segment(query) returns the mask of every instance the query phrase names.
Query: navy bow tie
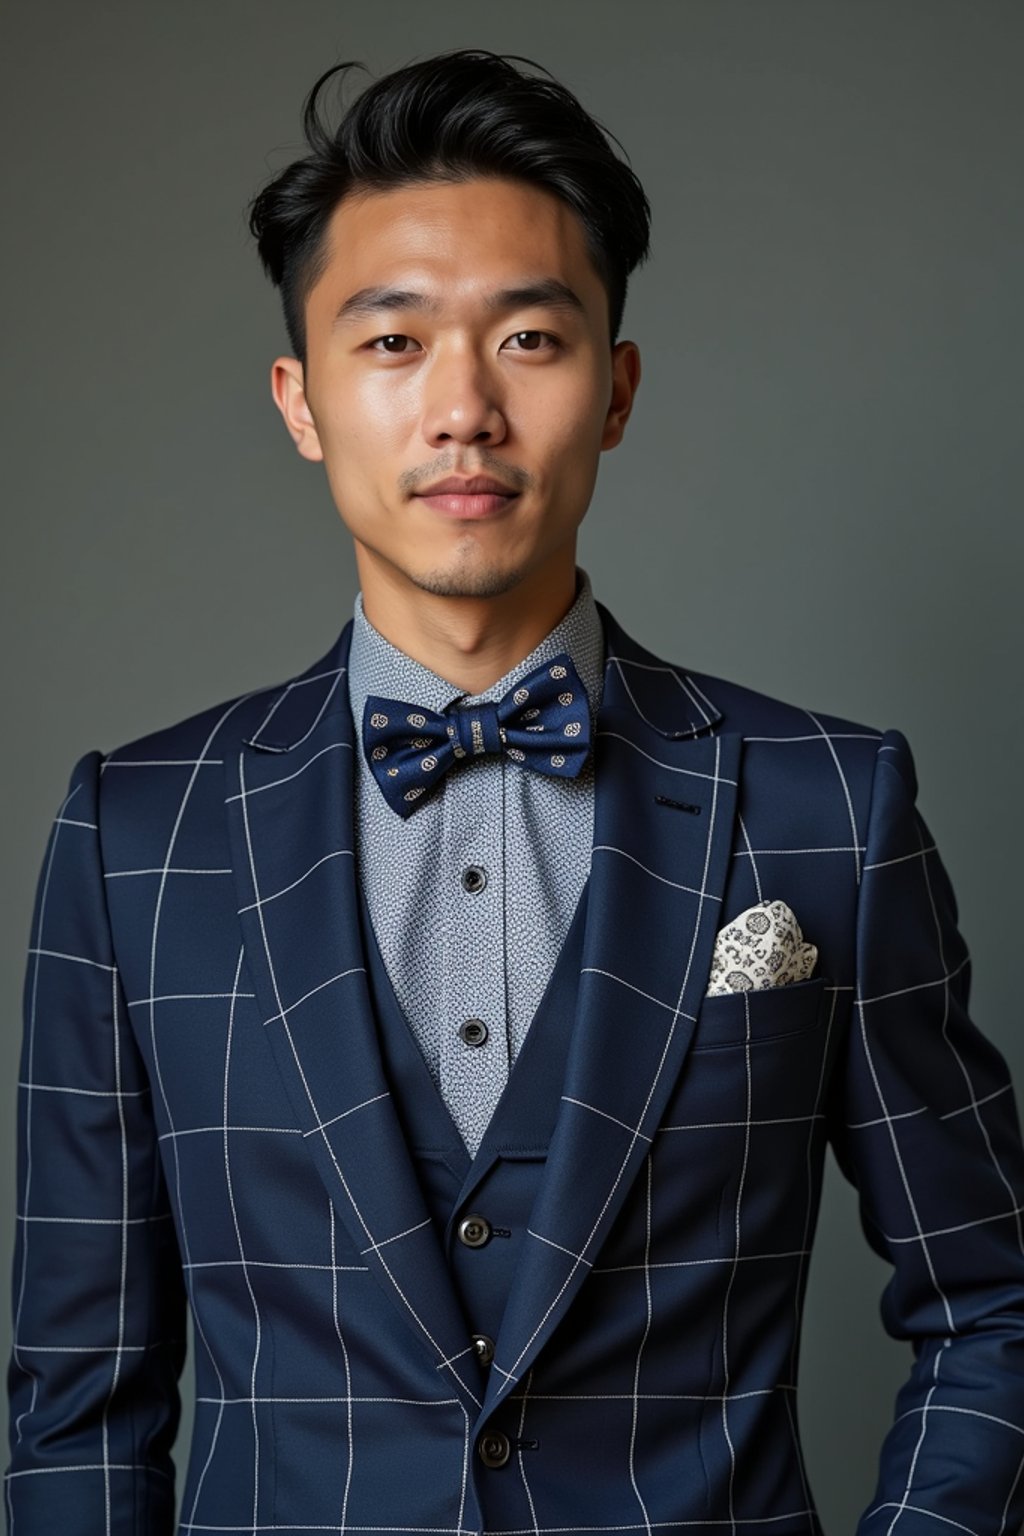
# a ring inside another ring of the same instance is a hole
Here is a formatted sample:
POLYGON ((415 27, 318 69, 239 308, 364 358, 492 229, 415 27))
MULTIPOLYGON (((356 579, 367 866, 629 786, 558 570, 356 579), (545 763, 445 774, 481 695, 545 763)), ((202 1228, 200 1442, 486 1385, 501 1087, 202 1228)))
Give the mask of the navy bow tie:
POLYGON ((568 653, 560 653, 523 676, 501 699, 460 706, 457 700, 442 713, 421 706, 375 695, 367 696, 363 716, 363 751, 389 806, 401 816, 408 817, 421 800, 458 761, 488 753, 501 753, 526 767, 551 776, 576 777, 584 766, 590 747, 590 712, 585 687, 568 653))

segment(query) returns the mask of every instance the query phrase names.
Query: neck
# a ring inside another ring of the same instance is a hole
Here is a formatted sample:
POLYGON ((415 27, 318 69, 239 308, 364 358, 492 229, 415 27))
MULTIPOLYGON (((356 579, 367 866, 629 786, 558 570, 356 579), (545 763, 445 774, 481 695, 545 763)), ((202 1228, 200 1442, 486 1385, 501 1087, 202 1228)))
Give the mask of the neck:
POLYGON ((530 573, 506 591, 488 596, 441 595, 410 584, 390 568, 368 570, 358 561, 364 615, 378 632, 399 649, 463 692, 474 696, 484 692, 528 655, 568 612, 578 594, 574 552, 570 551, 568 559, 557 566, 530 573))

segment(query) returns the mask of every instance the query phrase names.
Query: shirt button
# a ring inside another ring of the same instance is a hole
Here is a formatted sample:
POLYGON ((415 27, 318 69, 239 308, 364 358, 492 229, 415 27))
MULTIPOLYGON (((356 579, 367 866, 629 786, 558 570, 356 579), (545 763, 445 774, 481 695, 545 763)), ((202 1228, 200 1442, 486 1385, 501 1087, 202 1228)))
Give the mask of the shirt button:
POLYGON ((511 1443, 508 1436, 499 1431, 489 1431, 482 1436, 478 1443, 478 1452, 485 1465, 495 1468, 503 1466, 509 1459, 511 1452, 511 1443))
POLYGON ((482 1045, 488 1037, 488 1030, 484 1021, 478 1018, 471 1018, 464 1021, 457 1032, 467 1045, 474 1046, 482 1045))
POLYGON ((461 881, 463 889, 470 893, 476 893, 483 889, 487 882, 487 872, 482 866, 470 865, 462 872, 461 881))
POLYGON ((485 1245, 491 1236, 491 1227, 486 1218, 477 1213, 472 1213, 460 1221, 457 1230, 459 1239, 467 1246, 476 1248, 485 1245))
POLYGON ((477 1333, 471 1336, 478 1358, 483 1365, 489 1365, 493 1359, 495 1346, 493 1340, 487 1334, 477 1333))

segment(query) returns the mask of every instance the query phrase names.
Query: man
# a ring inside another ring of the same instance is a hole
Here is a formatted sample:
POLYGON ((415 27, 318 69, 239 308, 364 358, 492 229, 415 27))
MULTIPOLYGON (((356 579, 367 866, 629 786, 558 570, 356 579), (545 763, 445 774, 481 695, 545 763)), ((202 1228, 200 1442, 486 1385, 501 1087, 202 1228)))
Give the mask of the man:
POLYGON ((859 1190, 867 1241, 893 1265, 882 1318, 915 1352, 860 1532, 1015 1531, 1024 1514, 1024 1154, 1005 1062, 968 1017, 969 962, 948 877, 915 801, 915 766, 905 737, 791 705, 652 655, 594 597, 575 550, 602 452, 621 441, 641 374, 636 344, 618 338, 628 275, 647 252, 648 208, 640 185, 567 90, 482 50, 460 50, 412 65, 368 85, 333 133, 307 101, 309 153, 259 194, 251 223, 282 299, 293 352, 272 364, 273 395, 301 457, 321 463, 354 545, 360 583, 354 614, 328 652, 298 675, 77 763, 43 858, 26 981, 7 1515, 15 1533, 166 1533, 174 1522, 172 1461, 187 1304, 195 1321, 197 1401, 181 1531, 553 1532, 557 1531, 820 1532, 799 1448, 795 1396, 800 1318, 827 1143, 859 1190))

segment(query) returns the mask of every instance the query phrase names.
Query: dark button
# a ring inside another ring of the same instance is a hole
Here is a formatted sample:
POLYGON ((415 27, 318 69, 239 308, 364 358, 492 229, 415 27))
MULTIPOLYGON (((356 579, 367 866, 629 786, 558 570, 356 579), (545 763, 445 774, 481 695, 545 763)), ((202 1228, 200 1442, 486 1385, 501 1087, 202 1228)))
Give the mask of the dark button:
POLYGON ((509 1437, 499 1431, 487 1431, 478 1442, 478 1451, 483 1462, 489 1467, 495 1468, 503 1466, 509 1459, 511 1452, 511 1443, 509 1437))
POLYGON ((490 1365, 494 1355, 494 1340, 484 1333, 475 1333, 471 1337, 481 1364, 490 1365))
POLYGON ((480 1046, 487 1040, 488 1030, 484 1021, 478 1018, 469 1018, 459 1028, 458 1033, 466 1044, 473 1046, 480 1046))
POLYGON ((477 1213, 471 1213, 462 1219, 458 1225, 457 1231, 460 1239, 465 1245, 472 1247, 480 1247, 487 1243, 491 1235, 491 1228, 489 1222, 481 1215, 477 1213))
POLYGON ((466 892, 476 893, 484 888, 487 882, 487 872, 482 866, 470 865, 462 872, 461 883, 466 892))

